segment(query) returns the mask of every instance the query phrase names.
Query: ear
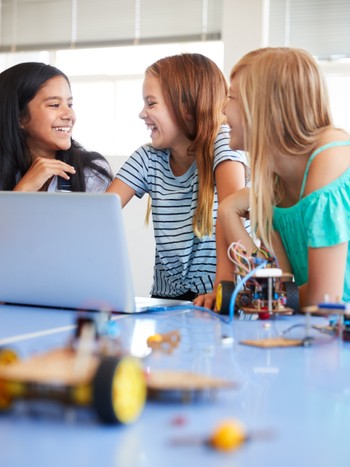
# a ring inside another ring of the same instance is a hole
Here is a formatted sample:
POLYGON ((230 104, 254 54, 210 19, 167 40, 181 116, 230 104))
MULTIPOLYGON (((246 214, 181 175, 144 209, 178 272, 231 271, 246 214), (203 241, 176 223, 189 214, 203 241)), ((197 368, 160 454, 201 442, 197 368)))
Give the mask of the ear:
POLYGON ((21 130, 25 129, 25 124, 27 123, 27 119, 23 118, 22 117, 19 121, 19 125, 20 129, 23 129, 21 130))
POLYGON ((30 118, 30 116, 25 114, 23 115, 21 115, 19 119, 19 126, 21 129, 25 129, 26 124, 29 122, 30 118))

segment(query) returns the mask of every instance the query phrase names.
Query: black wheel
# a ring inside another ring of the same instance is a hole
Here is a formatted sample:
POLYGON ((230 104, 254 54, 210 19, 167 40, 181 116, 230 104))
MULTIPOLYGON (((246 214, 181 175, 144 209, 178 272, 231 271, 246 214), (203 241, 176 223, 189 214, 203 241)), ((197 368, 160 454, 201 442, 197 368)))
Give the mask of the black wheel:
POLYGON ((218 313, 227 315, 229 314, 229 310, 231 297, 235 288, 235 285, 233 281, 223 281, 221 282, 220 282, 217 289, 216 300, 216 308, 218 313))
POLYGON ((286 307, 293 309, 295 313, 299 311, 299 291, 298 287, 296 283, 292 281, 287 281, 283 283, 285 289, 286 295, 286 307))
POLYGON ((131 357, 118 358, 109 356, 103 357, 97 370, 93 382, 93 405, 99 417, 103 422, 111 424, 118 423, 129 423, 135 420, 140 414, 145 403, 146 395, 146 386, 145 377, 141 366, 138 360, 131 357))

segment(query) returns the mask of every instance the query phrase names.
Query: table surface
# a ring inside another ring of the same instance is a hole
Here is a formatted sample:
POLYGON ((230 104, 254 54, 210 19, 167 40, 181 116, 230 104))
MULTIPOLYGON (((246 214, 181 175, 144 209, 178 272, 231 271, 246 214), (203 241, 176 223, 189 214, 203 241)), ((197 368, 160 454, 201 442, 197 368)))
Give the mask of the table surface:
MULTIPOLYGON (((238 384, 234 389, 219 390, 215 394, 205 390, 199 398, 185 402, 181 399, 148 401, 141 416, 135 423, 125 426, 106 426, 101 424, 90 409, 63 408, 58 402, 16 402, 11 412, 0 416, 0 465, 5 467, 30 465, 37 466, 101 466, 105 467, 192 466, 277 466, 337 466, 350 466, 350 454, 347 442, 350 424, 350 343, 311 329, 314 339, 310 347, 259 348, 242 345, 241 340, 280 336, 290 326, 298 324, 288 335, 292 337, 303 337, 305 333, 306 316, 277 316, 269 320, 234 320, 229 325, 208 313, 189 308, 178 310, 132 315, 115 315, 123 348, 142 359, 145 371, 160 369, 183 370, 226 379, 238 384), (213 450, 204 443, 219 423, 229 419, 238 420, 253 437, 237 450, 225 453, 213 450), (180 345, 170 354, 149 351, 146 340, 150 335, 178 330, 181 337, 180 345), (271 435, 266 438, 253 438, 256 431, 265 431, 271 435), (173 444, 174 440, 179 438, 186 440, 193 439, 193 443, 173 444)), ((66 344, 74 331, 76 314, 72 311, 0 305, 0 346, 13 347, 22 358, 66 344)), ((312 317, 311 324, 327 324, 326 318, 312 317)))

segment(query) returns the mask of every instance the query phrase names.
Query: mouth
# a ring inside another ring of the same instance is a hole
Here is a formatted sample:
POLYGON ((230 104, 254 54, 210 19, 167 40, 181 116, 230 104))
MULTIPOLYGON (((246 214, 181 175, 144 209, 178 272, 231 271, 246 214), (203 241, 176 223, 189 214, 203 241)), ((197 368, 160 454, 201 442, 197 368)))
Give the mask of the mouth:
POLYGON ((152 131, 157 129, 157 127, 155 125, 151 124, 147 124, 146 127, 147 125, 147 130, 152 131))
POLYGON ((61 126, 59 127, 53 127, 53 130, 57 132, 62 133, 68 134, 71 133, 72 127, 66 126, 61 126))

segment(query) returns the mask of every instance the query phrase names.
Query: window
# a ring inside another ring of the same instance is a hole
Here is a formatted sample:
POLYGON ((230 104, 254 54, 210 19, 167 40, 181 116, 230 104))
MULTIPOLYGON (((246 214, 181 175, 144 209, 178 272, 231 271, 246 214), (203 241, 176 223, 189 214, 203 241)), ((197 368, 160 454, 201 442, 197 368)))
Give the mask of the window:
POLYGON ((350 0, 265 0, 269 12, 268 19, 268 45, 273 46, 285 46, 298 47, 308 50, 318 61, 326 77, 332 109, 334 124, 350 132, 350 96, 349 92, 350 86, 350 0))
POLYGON ((185 52, 195 52, 202 53, 211 58, 222 68, 223 62, 223 44, 219 41, 206 41, 197 43, 177 43, 153 45, 91 49, 57 51, 55 65, 66 73, 71 81, 77 121, 74 132, 74 138, 88 149, 96 150, 107 156, 127 156, 140 146, 149 140, 145 124, 138 116, 143 107, 142 86, 145 68, 157 60, 165 56, 185 52))
POLYGON ((313 55, 321 59, 336 59, 344 57, 350 57, 350 0, 268 0, 270 14, 269 17, 269 45, 274 46, 278 46, 282 45, 302 48, 307 50, 313 55))
POLYGON ((220 39, 222 10, 222 0, 67 0, 1 0, 0 5, 0 50, 5 51, 35 50, 49 48, 54 49, 75 47, 79 48, 92 46, 101 47, 108 45, 126 45, 152 43, 207 40, 220 39), (181 15, 179 21, 173 21, 177 15, 181 15))
POLYGON ((334 123, 335 126, 342 128, 350 133, 350 95, 349 91, 350 87, 350 59, 341 59, 343 60, 331 61, 320 61, 320 65, 326 77, 330 99, 334 123))

